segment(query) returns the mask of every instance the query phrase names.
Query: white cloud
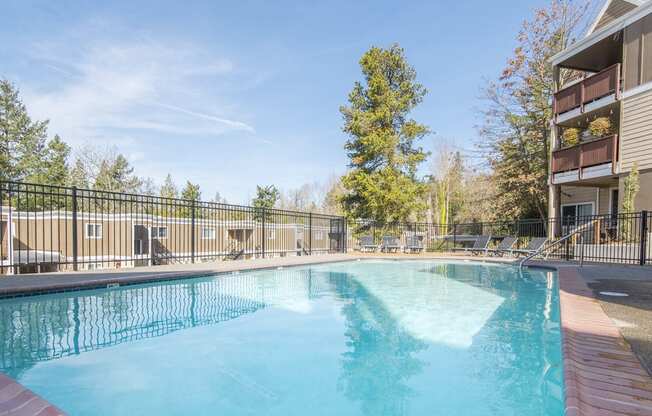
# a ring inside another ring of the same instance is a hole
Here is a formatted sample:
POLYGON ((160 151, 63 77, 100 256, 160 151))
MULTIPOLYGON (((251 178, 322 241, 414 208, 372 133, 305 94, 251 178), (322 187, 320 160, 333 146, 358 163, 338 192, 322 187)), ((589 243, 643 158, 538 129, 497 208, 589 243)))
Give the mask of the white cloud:
POLYGON ((229 59, 213 57, 211 53, 191 45, 162 43, 146 40, 137 40, 117 42, 89 41, 80 45, 70 45, 68 41, 35 45, 31 55, 35 62, 50 70, 54 81, 41 88, 23 88, 22 92, 30 113, 37 119, 50 119, 50 132, 59 134, 75 146, 87 142, 116 145, 124 142, 126 137, 135 142, 145 132, 178 136, 212 137, 235 131, 254 133, 254 128, 234 114, 231 106, 212 89, 208 93, 206 85, 215 85, 234 72, 234 65, 229 59))

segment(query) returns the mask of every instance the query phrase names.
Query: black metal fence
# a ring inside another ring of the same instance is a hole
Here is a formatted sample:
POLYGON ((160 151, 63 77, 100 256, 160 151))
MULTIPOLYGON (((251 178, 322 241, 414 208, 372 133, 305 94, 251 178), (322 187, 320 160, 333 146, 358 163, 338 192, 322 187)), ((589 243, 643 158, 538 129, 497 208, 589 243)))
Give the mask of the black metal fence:
POLYGON ((490 236, 488 248, 499 248, 505 237, 517 238, 512 249, 528 249, 534 238, 547 238, 550 248, 543 253, 548 259, 637 264, 652 264, 650 213, 645 211, 625 214, 486 222, 455 223, 449 224, 409 223, 382 225, 367 221, 358 221, 349 225, 343 217, 310 213, 143 195, 11 182, 0 182, 0 273, 7 274, 131 267, 150 265, 335 253, 356 249, 417 252, 443 252, 476 246, 480 236, 490 236), (573 235, 561 244, 550 244, 568 233, 573 235))
POLYGON ((320 214, 170 198, 65 187, 0 181, 0 270, 3 274, 130 267, 136 266, 282 256, 342 252, 346 250, 346 221, 341 217, 320 214))
MULTIPOLYGON (((442 224, 414 223, 389 224, 381 225, 371 222, 358 222, 350 226, 349 240, 347 246, 353 249, 365 251, 375 250, 379 251, 434 252, 445 252, 474 247, 481 236, 489 236, 487 248, 496 249, 506 237, 517 238, 511 249, 526 251, 534 246, 529 245, 536 238, 547 238, 542 255, 549 259, 562 260, 580 260, 596 262, 635 264, 652 264, 652 253, 650 229, 651 214, 646 211, 642 212, 574 217, 504 221, 442 224), (558 239, 569 234, 573 235, 561 244, 551 244, 558 239)), ((516 254, 505 250, 501 254, 516 254)))

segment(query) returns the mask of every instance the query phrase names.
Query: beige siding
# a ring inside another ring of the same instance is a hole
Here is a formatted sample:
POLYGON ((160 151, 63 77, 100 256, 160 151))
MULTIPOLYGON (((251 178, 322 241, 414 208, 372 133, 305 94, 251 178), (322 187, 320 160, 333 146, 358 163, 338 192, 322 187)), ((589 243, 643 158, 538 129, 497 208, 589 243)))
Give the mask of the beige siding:
POLYGON ((621 172, 628 172, 631 168, 634 162, 637 162, 639 169, 648 169, 652 168, 652 90, 647 91, 628 98, 623 100, 623 118, 621 132, 621 139, 620 150, 621 172))
POLYGON ((637 7, 629 2, 622 0, 613 0, 600 18, 593 31, 595 31, 608 24, 614 20, 632 10, 637 7))
POLYGON ((581 187, 563 186, 562 188, 561 203, 562 205, 574 203, 586 203, 591 202, 596 203, 597 195, 597 188, 591 187, 581 187))
POLYGON ((599 192, 597 210, 596 214, 601 215, 609 214, 610 208, 610 198, 611 188, 605 187, 599 188, 599 192))
POLYGON ((624 90, 626 91, 645 83, 652 81, 652 14, 639 20, 625 28, 624 43, 624 90))

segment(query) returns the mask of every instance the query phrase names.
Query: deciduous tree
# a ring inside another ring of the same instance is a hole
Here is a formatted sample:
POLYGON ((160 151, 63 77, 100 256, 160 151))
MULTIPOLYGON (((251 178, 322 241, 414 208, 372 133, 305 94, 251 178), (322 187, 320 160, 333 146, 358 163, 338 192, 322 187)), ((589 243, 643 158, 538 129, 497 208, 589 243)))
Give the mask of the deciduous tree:
MULTIPOLYGON (((493 171, 492 179, 496 187, 495 211, 508 218, 537 216, 547 218, 547 185, 550 142, 551 99, 555 88, 552 68, 549 61, 552 56, 568 47, 575 39, 574 35, 578 30, 588 5, 584 0, 551 0, 549 7, 535 10, 534 17, 524 22, 517 38, 517 47, 499 79, 484 90, 487 106, 482 112, 484 120, 479 130, 482 141, 480 145, 487 153, 487 160, 493 171)), ((575 75, 569 71, 561 71, 561 84, 575 75)))

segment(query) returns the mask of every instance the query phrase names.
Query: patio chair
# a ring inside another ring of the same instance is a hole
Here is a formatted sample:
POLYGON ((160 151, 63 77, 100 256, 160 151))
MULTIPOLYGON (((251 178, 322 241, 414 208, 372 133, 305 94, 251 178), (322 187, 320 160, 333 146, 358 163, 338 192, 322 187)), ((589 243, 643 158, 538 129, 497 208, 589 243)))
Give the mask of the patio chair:
POLYGON ((548 240, 545 236, 541 238, 533 238, 529 243, 524 249, 514 249, 509 252, 517 256, 522 255, 530 255, 535 253, 541 249, 546 244, 548 240))
POLYGON ((419 253, 424 250, 423 242, 422 241, 419 237, 415 236, 409 236, 406 238, 406 242, 405 251, 408 252, 414 252, 419 253))
POLYGON ((383 236, 381 246, 381 252, 396 252, 400 251, 401 248, 399 239, 397 237, 389 236, 383 236))
POLYGON ((455 251, 463 251, 472 253, 473 255, 482 253, 487 254, 489 244, 491 240, 491 235, 479 235, 476 239, 472 247, 453 249, 455 251))
POLYGON ((517 237, 507 236, 502 239, 498 246, 492 249, 487 249, 487 253, 491 255, 502 256, 506 254, 511 252, 515 243, 517 242, 517 237))
POLYGON ((374 237, 372 236, 364 236, 360 237, 360 251, 363 252, 375 252, 378 247, 378 245, 374 243, 374 237))

